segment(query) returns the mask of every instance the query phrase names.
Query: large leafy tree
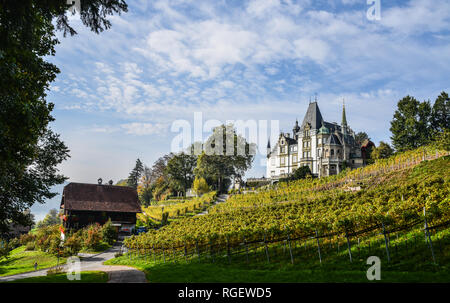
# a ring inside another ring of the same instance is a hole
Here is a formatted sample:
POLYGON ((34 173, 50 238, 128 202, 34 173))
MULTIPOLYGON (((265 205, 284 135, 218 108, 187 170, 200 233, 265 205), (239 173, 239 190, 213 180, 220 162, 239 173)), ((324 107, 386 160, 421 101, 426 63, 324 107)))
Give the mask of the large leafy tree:
POLYGON ((256 150, 256 145, 248 143, 242 136, 237 135, 233 125, 222 125, 215 128, 212 135, 205 142, 202 154, 197 158, 197 165, 194 171, 195 175, 206 179, 214 187, 220 192, 224 191, 226 183, 232 179, 236 181, 241 181, 244 174, 251 166, 256 150))
POLYGON ((371 153, 372 159, 384 159, 388 158, 393 154, 393 150, 390 145, 382 141, 380 141, 378 147, 374 148, 373 152, 371 153))
POLYGON ((392 133, 391 140, 392 138, 392 143, 396 151, 403 151, 413 149, 430 142, 432 135, 430 119, 431 121, 431 106, 429 101, 420 102, 413 97, 410 96, 406 96, 398 102, 397 109, 394 114, 390 129, 392 133))
POLYGON ((194 177, 194 169, 196 166, 197 159, 195 156, 191 155, 182 152, 174 155, 167 163, 166 172, 169 177, 174 188, 180 189, 182 190, 184 197, 188 189, 192 184, 194 177))
MULTIPOLYGON (((54 105, 45 101, 50 84, 60 70, 55 66, 44 59, 55 54, 55 45, 60 42, 56 39, 56 30, 62 30, 66 34, 75 35, 75 31, 68 23, 68 6, 64 0, 24 0, 18 1, 0 0, 0 76, 1 80, 0 85, 0 233, 7 231, 10 223, 23 224, 28 218, 23 212, 37 202, 42 203, 47 199, 56 196, 49 190, 52 186, 63 182, 66 178, 58 173, 57 165, 68 158, 68 149, 56 134, 49 128, 49 123, 54 120, 51 114, 54 105)), ((82 23, 97 33, 109 28, 112 24, 105 18, 109 15, 127 10, 127 6, 123 0, 82 0, 80 15, 82 23)))

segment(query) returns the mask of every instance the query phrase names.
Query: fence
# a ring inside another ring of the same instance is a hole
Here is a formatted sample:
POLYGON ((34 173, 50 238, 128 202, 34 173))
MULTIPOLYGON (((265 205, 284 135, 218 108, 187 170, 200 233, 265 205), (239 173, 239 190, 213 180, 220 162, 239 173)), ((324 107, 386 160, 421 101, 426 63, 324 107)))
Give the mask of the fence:
POLYGON ((313 234, 306 236, 296 236, 294 231, 287 231, 283 234, 272 234, 265 231, 259 236, 248 239, 249 236, 229 237, 219 240, 208 239, 204 240, 196 239, 182 243, 182 245, 143 245, 131 248, 126 255, 131 259, 137 258, 149 261, 168 262, 190 261, 197 260, 201 262, 224 262, 230 264, 234 262, 244 262, 248 264, 252 262, 261 262, 274 263, 287 261, 293 264, 301 260, 313 258, 321 264, 327 261, 327 258, 346 255, 349 262, 381 252, 389 263, 400 254, 400 250, 407 255, 420 245, 419 236, 415 233, 408 236, 408 232, 417 231, 419 225, 424 224, 423 233, 424 243, 429 251, 429 259, 438 264, 437 254, 443 255, 443 242, 449 239, 439 239, 436 234, 438 229, 445 230, 450 225, 450 221, 441 222, 433 226, 429 226, 424 212, 424 217, 399 225, 381 223, 358 231, 343 233, 321 233, 316 229, 313 234), (399 235, 403 237, 403 241, 399 241, 399 235))

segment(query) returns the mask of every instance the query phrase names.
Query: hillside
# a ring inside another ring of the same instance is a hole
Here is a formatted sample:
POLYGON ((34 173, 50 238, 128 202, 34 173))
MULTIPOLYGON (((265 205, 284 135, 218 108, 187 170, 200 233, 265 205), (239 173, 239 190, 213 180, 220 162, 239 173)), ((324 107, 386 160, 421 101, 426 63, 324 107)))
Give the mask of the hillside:
POLYGON ((450 157, 444 152, 425 147, 420 149, 398 155, 365 168, 342 173, 328 178, 299 180, 288 184, 284 183, 256 193, 232 196, 227 202, 212 208, 208 215, 180 219, 158 230, 130 238, 125 243, 135 255, 153 259, 154 265, 170 261, 195 260, 202 262, 243 263, 250 266, 254 261, 256 267, 263 266, 302 264, 302 269, 318 267, 317 261, 335 265, 351 261, 359 270, 364 261, 361 256, 376 254, 405 271, 413 270, 438 271, 445 270, 448 262, 448 226, 450 222, 450 157), (416 255, 418 259, 399 260, 403 253, 416 255), (428 242, 423 244, 424 235, 436 245, 432 250, 428 242), (428 226, 428 234, 424 234, 424 208, 428 226))

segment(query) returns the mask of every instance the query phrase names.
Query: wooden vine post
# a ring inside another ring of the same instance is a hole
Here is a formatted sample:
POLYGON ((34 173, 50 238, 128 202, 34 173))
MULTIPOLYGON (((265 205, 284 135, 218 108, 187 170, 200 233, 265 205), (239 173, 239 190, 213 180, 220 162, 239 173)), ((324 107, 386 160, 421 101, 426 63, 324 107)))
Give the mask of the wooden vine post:
POLYGON ((231 264, 231 261, 230 248, 228 235, 226 238, 227 252, 228 263, 231 264))
POLYGON ((429 232, 428 227, 426 216, 426 210, 424 206, 423 211, 424 215, 425 231, 426 236, 428 239, 429 246, 432 254, 433 261, 436 265, 436 261, 433 247, 431 237, 429 232))
POLYGON ((348 251, 350 262, 352 262, 352 258, 351 247, 350 243, 349 238, 348 232, 346 230, 346 236, 348 251))
POLYGON ((197 255, 199 260, 200 260, 200 253, 199 248, 198 241, 196 238, 195 242, 197 255))
POLYGON ((248 244, 244 235, 244 243, 246 250, 246 261, 248 265, 249 262, 249 253, 248 244))
POLYGON ((287 238, 289 249, 291 261, 291 264, 294 264, 294 260, 292 251, 292 247, 291 244, 289 231, 288 230, 287 238))
POLYGON ((264 242, 266 257, 268 263, 270 263, 270 261, 268 249, 266 239, 266 231, 264 231, 264 242))
POLYGON ((386 234, 384 223, 382 220, 381 224, 382 222, 382 227, 385 243, 387 258, 388 262, 390 262, 390 257, 388 241, 386 234))
POLYGON ((315 231, 317 244, 319 259, 321 265, 322 263, 321 251, 320 246, 318 232, 317 228, 315 231))

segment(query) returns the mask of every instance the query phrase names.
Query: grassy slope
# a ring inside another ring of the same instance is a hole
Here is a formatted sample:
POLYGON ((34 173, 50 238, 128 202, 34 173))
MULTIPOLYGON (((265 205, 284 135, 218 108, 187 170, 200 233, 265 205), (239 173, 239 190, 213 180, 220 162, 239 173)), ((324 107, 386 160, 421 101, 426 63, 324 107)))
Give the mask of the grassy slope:
POLYGON ((17 280, 9 282, 7 283, 106 283, 108 280, 108 274, 104 272, 98 271, 89 271, 85 272, 81 272, 81 280, 74 280, 72 281, 67 279, 66 273, 39 277, 34 277, 17 280))
POLYGON ((366 263, 367 257, 372 255, 379 256, 381 260, 381 282, 450 282, 450 272, 447 266, 450 260, 450 230, 440 231, 432 236, 438 264, 433 264, 429 248, 423 240, 423 231, 415 230, 391 240, 390 248, 391 262, 387 262, 383 239, 371 237, 360 242, 359 250, 356 242, 351 243, 352 249, 353 263, 349 262, 348 252, 342 242, 338 254, 335 246, 331 247, 321 243, 322 264, 319 263, 317 249, 314 241, 307 242, 306 251, 301 243, 293 244, 294 266, 290 262, 289 251, 282 246, 268 248, 271 263, 267 263, 265 253, 261 248, 256 254, 250 253, 248 265, 245 254, 234 255, 229 265, 227 257, 215 257, 214 264, 208 255, 202 257, 202 263, 195 258, 187 262, 182 259, 178 258, 176 263, 157 260, 153 262, 151 254, 148 258, 142 257, 134 257, 130 260, 128 256, 124 256, 108 261, 104 264, 130 265, 144 271, 148 281, 153 282, 367 282, 366 272, 369 267, 366 263), (368 247, 369 239, 371 241, 370 252, 368 247))
MULTIPOLYGON (((382 282, 450 282, 450 272, 447 266, 450 262, 450 229, 440 230, 431 236, 438 264, 433 264, 429 247, 424 241, 424 232, 419 228, 405 233, 393 234, 390 246, 391 262, 387 263, 384 241, 381 235, 368 235, 362 239, 358 250, 357 242, 353 241, 352 246, 353 263, 349 262, 346 244, 342 241, 339 254, 336 251, 336 243, 322 243, 322 251, 323 263, 319 264, 316 244, 313 240, 308 242, 306 251, 302 247, 302 243, 295 243, 294 255, 295 265, 290 264, 289 254, 281 246, 269 248, 271 257, 271 263, 267 264, 264 252, 261 248, 255 255, 250 255, 250 265, 245 264, 246 256, 242 254, 233 257, 231 265, 227 265, 227 257, 216 258, 214 263, 202 256, 202 262, 198 262, 195 257, 191 262, 185 262, 182 257, 177 263, 170 262, 164 263, 161 259, 156 262, 146 261, 145 258, 130 259, 126 256, 108 261, 107 264, 120 264, 134 266, 146 272, 148 281, 153 282, 367 282, 366 271, 369 266, 365 264, 367 257, 373 255, 379 256, 382 261, 382 282)), ((381 186, 387 189, 407 180, 412 181, 418 180, 422 181, 436 175, 445 176, 448 172, 449 157, 427 161, 413 168, 376 177, 363 183, 369 188, 381 186)))
MULTIPOLYGON (((0 260, 0 276, 12 275, 25 272, 34 271, 34 263, 37 262, 38 264, 38 270, 54 266, 56 266, 58 261, 56 257, 41 251, 25 251, 25 247, 21 246, 13 250, 10 255, 8 259, 4 259, 4 258, 0 260)), ((66 259, 64 258, 60 258, 60 264, 65 263, 66 259)))

